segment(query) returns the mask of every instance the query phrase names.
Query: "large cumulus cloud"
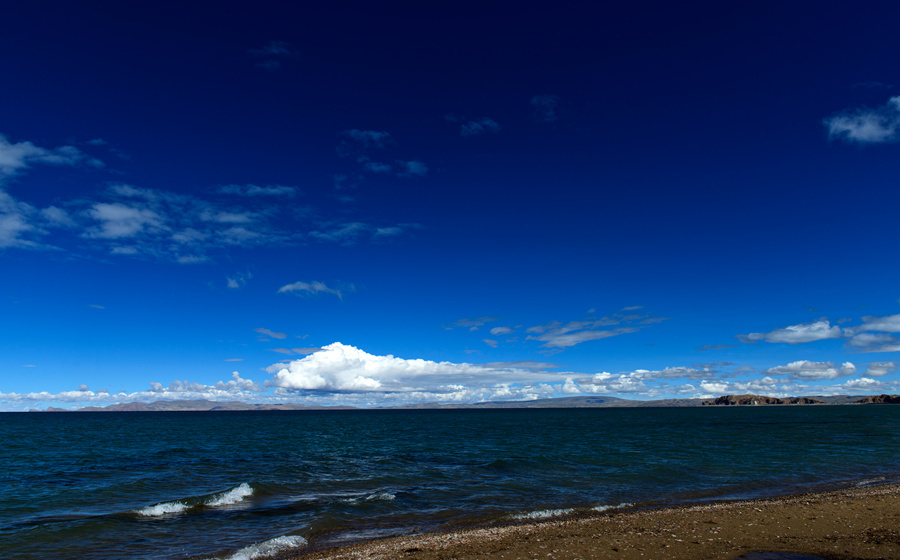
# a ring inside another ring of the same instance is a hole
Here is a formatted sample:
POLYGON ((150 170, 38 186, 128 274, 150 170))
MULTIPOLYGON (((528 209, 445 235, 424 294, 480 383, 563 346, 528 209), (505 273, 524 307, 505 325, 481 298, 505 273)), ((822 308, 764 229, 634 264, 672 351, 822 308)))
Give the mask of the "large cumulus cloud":
POLYGON ((381 356, 370 354, 355 347, 336 342, 323 347, 321 351, 291 362, 273 364, 266 369, 274 375, 268 385, 290 389, 357 392, 374 391, 408 391, 419 390, 426 386, 431 390, 443 388, 456 389, 461 385, 476 384, 481 385, 492 380, 499 383, 511 370, 464 363, 438 362, 421 359, 404 359, 389 355, 381 356))

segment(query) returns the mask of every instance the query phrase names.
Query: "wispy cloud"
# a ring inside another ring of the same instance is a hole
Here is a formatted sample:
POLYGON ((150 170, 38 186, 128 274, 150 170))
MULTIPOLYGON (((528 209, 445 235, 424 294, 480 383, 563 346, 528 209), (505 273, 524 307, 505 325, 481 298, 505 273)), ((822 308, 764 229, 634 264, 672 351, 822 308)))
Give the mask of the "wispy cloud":
POLYGON ((277 339, 283 339, 287 338, 287 334, 283 332, 278 332, 274 331, 264 328, 260 327, 253 330, 261 335, 277 339))
POLYGON ((555 321, 530 327, 525 330, 529 334, 525 339, 543 342, 542 347, 559 350, 574 346, 589 341, 598 340, 636 332, 650 324, 665 320, 665 318, 653 318, 646 314, 628 313, 619 313, 598 318, 593 317, 578 321, 570 321, 566 323, 555 321))
POLYGON ((559 96, 551 94, 542 94, 533 96, 530 101, 534 113, 535 119, 539 122, 549 123, 554 122, 558 119, 561 101, 559 96))
POLYGON ((718 344, 712 345, 714 344, 707 344, 699 347, 698 346, 698 350, 703 351, 721 350, 733 348, 737 348, 737 345, 718 344))
POLYGON ((571 326, 577 322, 573 322, 558 328, 552 328, 538 335, 528 335, 527 340, 537 340, 543 342, 542 347, 562 349, 589 341, 598 340, 630 333, 636 332, 640 329, 636 327, 622 327, 614 329, 595 330, 588 328, 578 330, 571 326))
MULTIPOLYGON (((209 262, 216 256, 233 248, 295 245, 310 241, 333 242, 347 245, 367 241, 383 242, 417 226, 413 224, 370 224, 362 222, 335 223, 311 218, 318 214, 314 208, 300 208, 283 204, 283 199, 298 196, 297 187, 283 185, 227 184, 208 191, 190 195, 120 183, 110 184, 93 196, 82 196, 41 209, 17 199, 3 189, 3 182, 39 164, 63 166, 103 166, 99 162, 71 145, 48 150, 27 142, 12 143, 0 134, 0 248, 59 250, 75 246, 79 252, 98 250, 110 255, 160 259, 186 264, 209 262)), ((385 138, 357 130, 352 136, 365 143, 382 143, 385 138)), ((240 287, 241 279, 233 276, 228 282, 229 287, 240 287)), ((426 172, 412 165, 409 169, 414 175, 426 172)))
POLYGON ((318 224, 318 228, 308 233, 311 239, 316 241, 336 243, 349 246, 364 241, 376 241, 381 242, 388 239, 399 236, 407 232, 422 227, 417 224, 399 224, 391 226, 378 226, 361 222, 325 222, 318 224))
POLYGON ((252 273, 246 272, 248 273, 241 273, 233 275, 226 277, 226 285, 228 289, 238 289, 243 287, 252 277, 252 273))
POLYGON ((374 151, 383 149, 395 143, 389 132, 385 131, 364 130, 358 129, 344 130, 340 135, 341 138, 336 149, 339 157, 353 159, 360 163, 366 162, 370 160, 369 154, 374 151))
POLYGON ((800 344, 829 339, 841 338, 843 333, 839 326, 831 326, 829 320, 821 319, 810 323, 793 325, 774 330, 768 333, 752 333, 735 336, 743 343, 753 343, 763 341, 770 343, 800 344))
MULTIPOLYGON (((341 132, 336 151, 341 158, 353 161, 364 171, 372 174, 385 175, 390 174, 405 178, 426 176, 430 170, 424 162, 416 160, 396 160, 392 163, 385 162, 383 157, 376 158, 376 154, 396 144, 390 133, 386 131, 351 129, 341 132)), ((349 174, 337 174, 335 186, 339 189, 343 189, 351 185, 356 185, 359 181, 349 181, 349 174)))
POLYGON ((289 44, 283 41, 273 40, 263 47, 256 49, 251 49, 249 53, 262 56, 284 56, 291 55, 293 51, 289 44))
POLYGON ((3 189, 5 183, 35 165, 66 166, 83 166, 97 168, 104 167, 104 163, 73 146, 67 145, 51 149, 41 147, 27 141, 13 143, 4 135, 0 133, 0 248, 41 249, 56 249, 56 247, 43 243, 42 238, 48 235, 50 228, 69 228, 75 224, 68 213, 57 207, 51 206, 43 209, 39 209, 25 202, 19 201, 3 189))
POLYGON ((398 168, 397 175, 401 177, 423 177, 427 175, 429 171, 427 165, 419 161, 412 160, 408 161, 396 161, 398 168))
POLYGON ((493 119, 486 117, 471 119, 451 114, 449 114, 444 117, 447 121, 460 124, 460 135, 464 137, 469 137, 480 136, 486 134, 495 134, 500 132, 501 126, 493 119))
POLYGON ((224 194, 228 194, 249 197, 265 196, 272 197, 294 197, 299 190, 295 187, 280 185, 270 185, 262 186, 251 184, 242 185, 230 184, 219 187, 218 192, 224 194))
POLYGON ((825 119, 823 123, 828 130, 829 138, 835 138, 858 144, 873 144, 898 141, 900 129, 900 96, 890 97, 886 104, 877 108, 863 108, 847 110, 825 119))
POLYGON ((290 44, 283 41, 274 40, 260 48, 250 49, 248 52, 252 55, 264 59, 257 63, 257 66, 270 71, 278 71, 282 66, 282 61, 289 58, 296 56, 296 52, 290 44))
POLYGON ((471 331, 475 331, 487 323, 496 321, 500 318, 489 316, 483 316, 479 317, 463 318, 443 327, 449 330, 455 327, 467 328, 471 331))
MULTIPOLYGON (((342 300, 343 295, 341 290, 327 286, 324 282, 316 281, 307 282, 300 281, 280 287, 277 291, 279 293, 294 293, 298 295, 309 296, 317 295, 321 293, 332 294, 342 300)), ((351 283, 350 289, 354 289, 351 283)))

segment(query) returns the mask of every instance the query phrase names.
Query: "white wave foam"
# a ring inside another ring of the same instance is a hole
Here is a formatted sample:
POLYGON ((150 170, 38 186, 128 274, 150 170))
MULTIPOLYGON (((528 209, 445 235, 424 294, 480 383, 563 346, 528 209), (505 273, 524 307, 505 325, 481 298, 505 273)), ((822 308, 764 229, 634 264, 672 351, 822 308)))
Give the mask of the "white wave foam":
POLYGON ((225 560, 253 560, 259 558, 271 557, 288 549, 301 547, 307 545, 307 540, 300 536, 281 536, 263 542, 254 544, 239 550, 232 555, 227 557, 225 560))
POLYGON ((205 505, 212 507, 216 507, 235 504, 241 502, 247 497, 253 494, 253 489, 248 483, 243 483, 238 486, 226 492, 217 495, 205 502, 205 505))
POLYGON ((381 491, 362 497, 356 497, 345 500, 348 503, 353 504, 357 504, 361 502, 382 501, 392 501, 396 499, 396 495, 387 491, 381 491))
POLYGON ((390 492, 385 491, 381 491, 365 497, 365 501, 392 501, 396 499, 396 495, 390 492))
POLYGON ((575 509, 571 508, 565 509, 553 509, 541 510, 516 514, 514 514, 510 517, 517 520, 538 519, 544 519, 563 516, 571 514, 575 512, 575 509))
POLYGON ((617 505, 599 505, 592 508, 591 507, 591 511, 600 512, 606 511, 608 510, 621 508, 628 507, 634 505, 630 503, 622 503, 617 505))
POLYGON ((885 481, 885 477, 881 476, 875 478, 865 479, 861 480, 854 483, 854 486, 859 488, 876 484, 880 483, 885 481))
POLYGON ((151 517, 156 517, 171 514, 181 513, 190 506, 179 501, 174 501, 172 502, 166 502, 157 504, 140 509, 136 511, 139 515, 151 517))

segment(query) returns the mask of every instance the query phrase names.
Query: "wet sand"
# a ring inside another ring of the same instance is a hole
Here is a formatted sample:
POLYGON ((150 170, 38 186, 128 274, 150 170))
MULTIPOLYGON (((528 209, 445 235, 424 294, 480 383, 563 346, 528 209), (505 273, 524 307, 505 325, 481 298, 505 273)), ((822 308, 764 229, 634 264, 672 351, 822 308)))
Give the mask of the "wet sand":
POLYGON ((748 554, 768 551, 812 555, 831 560, 868 559, 900 560, 900 484, 887 485, 768 499, 639 511, 603 513, 592 517, 463 530, 456 532, 398 537, 312 553, 299 557, 304 560, 449 559, 565 560, 617 559, 622 560, 689 560, 736 559, 748 554))

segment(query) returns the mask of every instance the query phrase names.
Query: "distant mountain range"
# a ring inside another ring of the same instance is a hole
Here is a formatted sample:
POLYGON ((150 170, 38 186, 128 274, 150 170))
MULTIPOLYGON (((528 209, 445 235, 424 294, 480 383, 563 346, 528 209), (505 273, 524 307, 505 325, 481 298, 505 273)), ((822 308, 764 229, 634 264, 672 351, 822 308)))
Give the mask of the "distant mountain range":
MULTIPOLYGON (((547 408, 589 408, 668 407, 775 405, 852 404, 900 404, 900 395, 849 396, 850 395, 779 398, 748 394, 744 395, 726 395, 713 400, 703 399, 670 399, 641 401, 605 396, 586 396, 542 399, 523 401, 491 402, 468 404, 442 404, 436 403, 414 404, 383 408, 397 410, 452 409, 524 409, 547 408)), ((345 405, 334 407, 288 403, 284 404, 250 404, 237 401, 220 402, 205 400, 173 400, 148 403, 137 402, 116 404, 103 407, 85 407, 75 412, 148 412, 185 411, 312 410, 363 410, 345 405)), ((31 412, 70 412, 64 409, 51 407, 43 411, 35 410, 31 412)))

